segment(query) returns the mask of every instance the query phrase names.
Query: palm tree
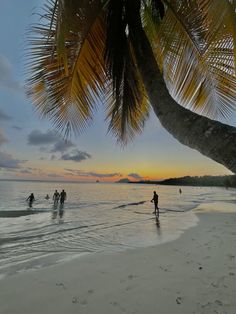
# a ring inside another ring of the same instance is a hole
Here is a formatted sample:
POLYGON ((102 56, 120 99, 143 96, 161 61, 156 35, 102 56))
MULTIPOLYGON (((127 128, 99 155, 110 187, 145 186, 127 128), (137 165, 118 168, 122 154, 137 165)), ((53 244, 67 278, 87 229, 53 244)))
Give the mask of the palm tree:
POLYGON ((34 26, 30 38, 30 50, 28 60, 29 78, 27 82, 29 94, 33 99, 39 112, 50 119, 55 126, 66 133, 80 131, 89 125, 97 103, 105 103, 109 130, 124 144, 137 133, 141 132, 152 107, 162 125, 181 143, 199 151, 204 155, 224 165, 236 174, 236 128, 217 121, 228 116, 235 110, 236 100, 236 0, 90 0, 48 0, 45 5, 41 24, 34 26))

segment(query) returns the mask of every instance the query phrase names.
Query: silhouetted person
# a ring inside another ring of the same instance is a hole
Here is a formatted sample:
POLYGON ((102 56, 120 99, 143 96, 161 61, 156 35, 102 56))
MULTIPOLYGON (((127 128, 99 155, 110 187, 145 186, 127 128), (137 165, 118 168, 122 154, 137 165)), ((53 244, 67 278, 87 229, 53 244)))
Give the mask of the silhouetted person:
POLYGON ((154 209, 155 216, 156 214, 159 219, 159 215, 158 200, 158 193, 157 195, 156 191, 153 192, 153 197, 151 201, 152 202, 154 202, 154 208, 155 210, 154 209))
POLYGON ((35 198, 33 193, 31 193, 29 197, 28 196, 27 200, 29 203, 29 207, 32 207, 32 205, 35 200, 35 198))
POLYGON ((46 201, 47 200, 51 199, 50 198, 48 194, 45 196, 46 201))
POLYGON ((182 192, 181 187, 179 190, 180 195, 182 192))
POLYGON ((54 206, 56 206, 57 205, 60 197, 60 194, 59 193, 56 189, 53 196, 54 206))
POLYGON ((65 200, 66 200, 66 196, 67 197, 65 190, 64 192, 64 188, 60 194, 60 204, 63 205, 65 200))

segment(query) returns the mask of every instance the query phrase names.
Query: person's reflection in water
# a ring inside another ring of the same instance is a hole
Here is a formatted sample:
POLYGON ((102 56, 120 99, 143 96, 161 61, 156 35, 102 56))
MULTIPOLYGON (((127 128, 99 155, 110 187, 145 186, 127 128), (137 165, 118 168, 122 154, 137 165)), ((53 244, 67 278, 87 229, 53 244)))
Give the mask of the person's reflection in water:
POLYGON ((161 235, 161 227, 159 218, 156 216, 155 221, 156 219, 157 233, 160 237, 161 235))
MULTIPOLYGON (((60 203, 59 214, 60 219, 62 219, 64 215, 64 206, 65 205, 61 204, 60 203)), ((62 220, 61 222, 63 222, 62 220)))
POLYGON ((53 210, 52 213, 52 217, 50 218, 55 219, 57 218, 57 211, 53 210))

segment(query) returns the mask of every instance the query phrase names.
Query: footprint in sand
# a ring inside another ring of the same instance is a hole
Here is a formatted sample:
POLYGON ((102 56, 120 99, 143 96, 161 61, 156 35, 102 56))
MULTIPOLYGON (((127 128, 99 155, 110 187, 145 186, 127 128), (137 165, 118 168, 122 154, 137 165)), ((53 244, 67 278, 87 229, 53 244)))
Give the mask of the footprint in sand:
POLYGON ((87 300, 86 299, 80 300, 80 298, 78 297, 73 297, 72 299, 72 303, 75 304, 79 304, 85 306, 87 305, 87 300))
POLYGON ((223 306, 223 302, 219 300, 215 300, 215 304, 220 305, 218 306, 223 306))
POLYGON ((178 297, 176 298, 176 302, 179 306, 183 301, 182 297, 178 297))
POLYGON ((65 283, 56 283, 56 286, 61 287, 65 290, 66 290, 66 288, 64 284, 65 283))
POLYGON ((72 299, 72 303, 77 304, 79 304, 79 298, 77 297, 73 297, 72 299))
POLYGON ((125 307, 124 309, 118 302, 114 301, 109 303, 114 306, 115 307, 116 307, 124 313, 126 313, 125 307))
POLYGON ((230 260, 234 260, 235 256, 231 254, 229 254, 227 255, 230 260))
POLYGON ((167 272, 171 272, 171 269, 169 269, 173 266, 171 265, 167 265, 167 267, 160 266, 159 268, 164 271, 167 272))

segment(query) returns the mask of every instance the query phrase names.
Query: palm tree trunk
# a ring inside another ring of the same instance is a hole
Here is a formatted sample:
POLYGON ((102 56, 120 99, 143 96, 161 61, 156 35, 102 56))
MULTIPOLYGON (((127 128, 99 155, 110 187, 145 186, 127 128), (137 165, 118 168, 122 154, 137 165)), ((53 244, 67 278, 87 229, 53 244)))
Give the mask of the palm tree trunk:
MULTIPOLYGON (((130 36, 132 44, 134 48, 138 66, 151 104, 155 112, 163 127, 181 143, 198 151, 204 155, 223 165, 236 174, 236 128, 210 119, 199 115, 179 105, 170 95, 156 61, 150 44, 142 27, 141 22, 134 18, 133 23, 130 28, 130 36)), ((135 15, 133 10, 133 16, 135 15)))

